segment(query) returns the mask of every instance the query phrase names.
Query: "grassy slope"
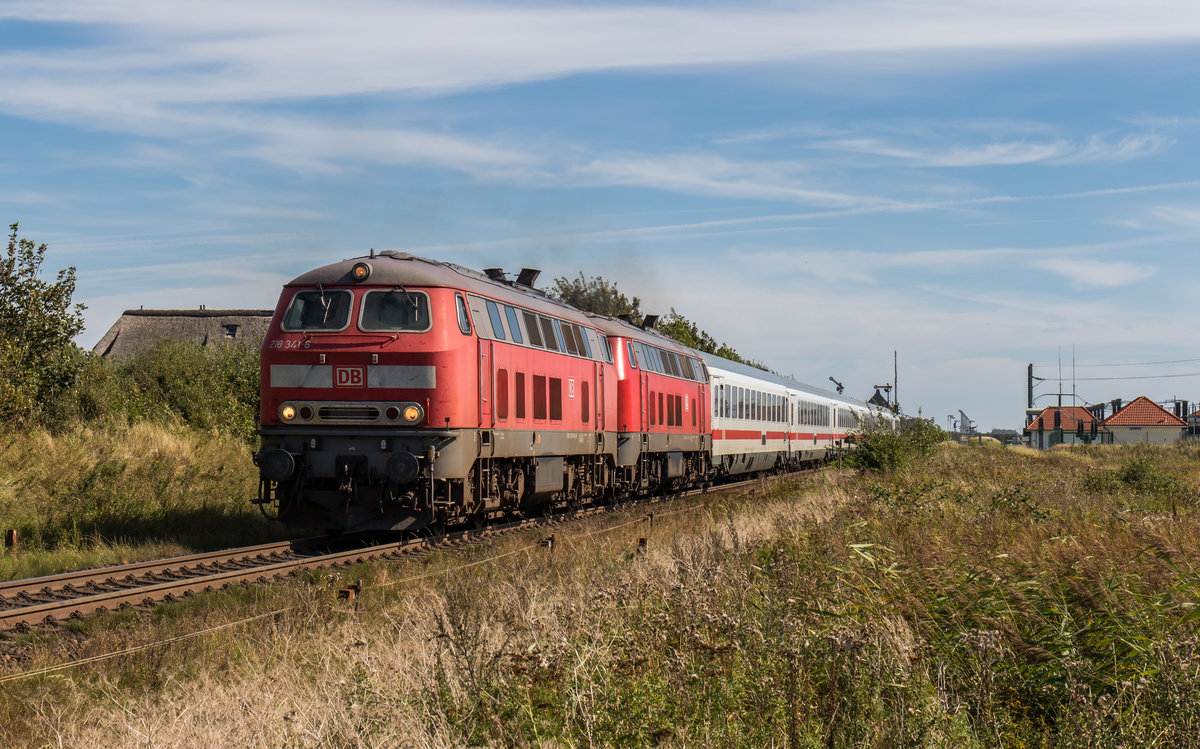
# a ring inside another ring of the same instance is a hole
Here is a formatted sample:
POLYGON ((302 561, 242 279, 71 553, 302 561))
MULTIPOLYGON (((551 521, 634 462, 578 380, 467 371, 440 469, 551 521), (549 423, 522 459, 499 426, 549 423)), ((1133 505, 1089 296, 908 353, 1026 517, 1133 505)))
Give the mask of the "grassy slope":
MULTIPOLYGON (((80 626, 91 633, 78 654, 106 652, 275 608, 286 612, 263 622, 35 680, 0 686, 0 740, 4 743, 357 746, 563 743, 567 745, 920 746, 1200 746, 1200 639, 1197 628, 1197 449, 1052 451, 946 448, 920 470, 890 477, 826 471, 766 497, 715 499, 702 508, 587 536, 602 523, 561 531, 553 554, 524 537, 470 552, 310 578, 307 585, 224 594, 156 610, 154 625, 137 614, 80 626), (360 610, 336 602, 334 590, 355 576, 366 579, 360 610), (461 562, 498 556, 495 561, 462 570, 461 562), (647 554, 634 553, 639 535, 649 538, 647 554)), ((63 641, 29 640, 17 653, 26 665, 62 659, 63 641)))
POLYGON ((138 423, 132 426, 78 428, 58 435, 43 431, 18 431, 0 437, 0 526, 19 530, 22 553, 0 556, 0 579, 13 579, 84 567, 182 553, 186 551, 260 542, 281 529, 272 527, 249 503, 257 488, 257 478, 246 443, 227 436, 181 427, 138 423))

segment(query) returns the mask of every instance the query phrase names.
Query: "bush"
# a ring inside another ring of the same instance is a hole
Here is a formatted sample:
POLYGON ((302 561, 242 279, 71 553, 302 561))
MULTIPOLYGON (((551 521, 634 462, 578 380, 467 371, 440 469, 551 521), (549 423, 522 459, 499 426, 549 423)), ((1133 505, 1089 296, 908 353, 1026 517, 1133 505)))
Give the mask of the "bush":
POLYGON ((946 433, 930 421, 919 418, 902 418, 898 426, 894 426, 889 420, 881 418, 871 418, 860 424, 860 432, 856 439, 856 448, 847 461, 851 466, 864 470, 903 470, 934 455, 938 445, 946 439, 946 433))
POLYGON ((204 347, 188 342, 163 339, 149 349, 124 359, 111 360, 89 355, 83 358, 76 381, 67 392, 47 407, 48 421, 54 428, 65 429, 79 423, 125 424, 143 421, 159 424, 175 424, 225 432, 248 442, 254 438, 259 402, 259 354, 256 349, 236 346, 204 347))

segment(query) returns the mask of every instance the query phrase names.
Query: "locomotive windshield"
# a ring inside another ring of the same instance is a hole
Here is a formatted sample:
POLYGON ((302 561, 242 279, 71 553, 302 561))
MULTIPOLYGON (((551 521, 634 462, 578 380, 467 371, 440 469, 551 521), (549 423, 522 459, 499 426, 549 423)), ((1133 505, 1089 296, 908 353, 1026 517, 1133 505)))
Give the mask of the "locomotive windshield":
POLYGON ((394 290, 373 290, 366 293, 359 319, 359 328, 365 331, 425 331, 430 329, 430 317, 428 297, 424 293, 399 289, 394 290))
POLYGON ((351 291, 318 289, 299 291, 292 299, 282 321, 282 328, 286 331, 339 331, 347 327, 352 296, 351 291))

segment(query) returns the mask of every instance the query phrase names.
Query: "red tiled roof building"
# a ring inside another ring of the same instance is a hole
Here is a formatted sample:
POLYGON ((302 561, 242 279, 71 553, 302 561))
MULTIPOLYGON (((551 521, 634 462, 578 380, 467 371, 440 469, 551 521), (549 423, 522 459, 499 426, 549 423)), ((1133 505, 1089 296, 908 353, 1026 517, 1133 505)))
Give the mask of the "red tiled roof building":
POLYGON ((1057 406, 1044 409, 1024 430, 1029 439, 1029 445, 1038 449, 1047 449, 1059 444, 1085 444, 1106 441, 1100 420, 1089 410, 1081 406, 1057 406))
POLYGON ((1156 444, 1169 444, 1180 440, 1186 429, 1187 423, 1145 396, 1140 396, 1102 422, 1101 426, 1113 435, 1113 441, 1117 444, 1143 443, 1156 444))

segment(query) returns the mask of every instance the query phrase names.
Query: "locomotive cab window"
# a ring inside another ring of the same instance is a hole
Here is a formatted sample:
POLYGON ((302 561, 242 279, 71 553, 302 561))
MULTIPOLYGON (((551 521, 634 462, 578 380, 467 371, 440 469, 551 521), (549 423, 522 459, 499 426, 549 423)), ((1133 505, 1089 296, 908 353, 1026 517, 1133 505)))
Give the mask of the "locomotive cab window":
POLYGON ((471 332, 471 325, 466 303, 462 295, 456 293, 456 304, 459 328, 464 335, 469 335, 471 332))
POLYGON ((313 289, 296 292, 281 322, 282 329, 289 332, 308 331, 341 331, 347 327, 349 320, 349 312, 352 300, 352 293, 347 290, 335 290, 313 289))
POLYGON ((391 290, 373 290, 367 292, 364 296, 359 316, 359 328, 364 331, 398 331, 421 332, 429 330, 431 320, 427 295, 422 292, 391 290))

